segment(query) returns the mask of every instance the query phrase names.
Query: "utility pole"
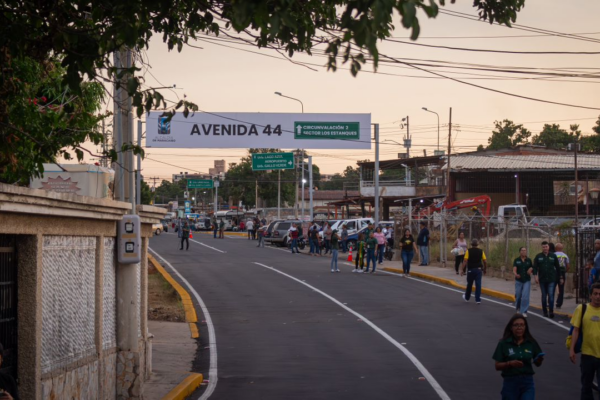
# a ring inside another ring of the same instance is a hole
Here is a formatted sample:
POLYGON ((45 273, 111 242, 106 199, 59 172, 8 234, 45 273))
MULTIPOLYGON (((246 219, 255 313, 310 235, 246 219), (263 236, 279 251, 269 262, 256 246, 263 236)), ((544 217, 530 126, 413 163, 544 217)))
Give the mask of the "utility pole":
POLYGON ((373 219, 375 223, 374 226, 377 226, 379 222, 379 161, 379 124, 374 124, 375 146, 375 155, 374 178, 374 189, 375 211, 374 209, 375 214, 373 219))
POLYGON ((280 216, 281 210, 281 170, 278 170, 278 207, 277 218, 280 219, 281 219, 281 214, 280 216))
POLYGON ((308 156, 309 179, 309 208, 310 222, 312 222, 314 218, 313 203, 313 175, 312 160, 312 156, 308 156))
POLYGON ((450 196, 451 192, 450 184, 450 180, 451 158, 451 144, 452 122, 452 108, 450 108, 449 113, 449 125, 448 144, 447 167, 447 180, 446 184, 447 190, 446 198, 447 196, 447 201, 452 201, 452 200, 450 196))

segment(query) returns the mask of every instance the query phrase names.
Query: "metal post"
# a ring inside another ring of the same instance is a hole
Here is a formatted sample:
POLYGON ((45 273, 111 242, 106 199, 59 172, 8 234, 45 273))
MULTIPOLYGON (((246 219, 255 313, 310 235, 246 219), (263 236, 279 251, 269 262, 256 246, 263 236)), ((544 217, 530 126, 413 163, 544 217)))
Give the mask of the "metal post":
POLYGON ((379 222, 379 124, 374 124, 375 130, 375 161, 374 182, 375 186, 374 190, 375 204, 374 216, 375 226, 377 226, 379 222))
POLYGON ((304 223, 305 217, 305 198, 304 191, 305 187, 304 168, 304 150, 302 150, 302 164, 301 162, 302 169, 301 173, 302 187, 302 194, 301 198, 302 204, 302 210, 301 215, 302 219, 302 223, 304 223))
MULTIPOLYGON (((258 210, 258 183, 256 179, 255 182, 255 210, 258 210)), ((258 216, 258 213, 257 214, 258 216)))
POLYGON ((312 160, 312 156, 308 156, 309 179, 309 209, 310 221, 312 222, 314 217, 313 204, 313 175, 312 160))
POLYGON ((295 180, 295 194, 294 213, 294 218, 298 219, 298 198, 299 200, 298 191, 298 163, 299 149, 296 150, 295 158, 296 162, 295 163, 295 171, 296 175, 295 180))
POLYGON ((219 181, 217 180, 214 181, 215 194, 213 207, 214 211, 214 215, 216 218, 216 214, 218 210, 218 193, 219 181))
POLYGON ((447 167, 447 177, 446 188, 447 186, 446 201, 448 201, 449 202, 454 200, 451 196, 450 178, 451 174, 451 143, 452 121, 452 108, 450 108, 449 115, 449 127, 448 144, 447 167))
MULTIPOLYGON (((137 159, 136 192, 136 204, 141 205, 141 154, 137 154, 137 159)), ((142 133, 142 121, 138 120, 137 144, 141 149, 142 133)))
POLYGON ((277 209, 278 207, 277 218, 280 219, 281 219, 281 214, 280 216, 281 208, 281 170, 278 170, 278 202, 277 209))
MULTIPOLYGON (((410 138, 409 121, 409 116, 406 117, 407 123, 407 138, 410 142, 410 138)), ((407 148, 407 158, 410 158, 410 152, 411 142, 410 144, 407 148)))

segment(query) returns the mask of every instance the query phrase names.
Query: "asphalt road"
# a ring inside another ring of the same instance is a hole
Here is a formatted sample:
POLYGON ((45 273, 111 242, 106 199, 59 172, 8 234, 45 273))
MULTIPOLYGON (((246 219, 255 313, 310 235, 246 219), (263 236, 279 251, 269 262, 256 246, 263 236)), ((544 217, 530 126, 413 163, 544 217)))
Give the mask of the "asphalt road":
MULTIPOLYGON (((176 269, 203 300, 214 326, 218 381, 209 375, 211 399, 490 399, 500 398, 502 379, 494 368, 493 351, 514 309, 501 300, 485 298, 481 305, 464 302, 457 290, 415 279, 381 272, 375 274, 355 274, 340 253, 340 273, 330 274, 329 259, 296 255, 279 248, 256 248, 257 242, 239 238, 213 239, 212 235, 196 234, 191 242, 189 251, 179 251, 177 237, 172 234, 163 234, 150 240, 150 248, 176 269)), ((535 380, 537 399, 575 399, 579 392, 579 368, 570 363, 565 345, 568 321, 558 319, 551 321, 533 315, 529 317, 530 330, 546 354, 543 366, 536 370, 535 380)), ((208 376, 210 361, 208 325, 201 323, 201 341, 196 368, 208 376)), ((199 398, 208 387, 204 387, 195 398, 199 398)))

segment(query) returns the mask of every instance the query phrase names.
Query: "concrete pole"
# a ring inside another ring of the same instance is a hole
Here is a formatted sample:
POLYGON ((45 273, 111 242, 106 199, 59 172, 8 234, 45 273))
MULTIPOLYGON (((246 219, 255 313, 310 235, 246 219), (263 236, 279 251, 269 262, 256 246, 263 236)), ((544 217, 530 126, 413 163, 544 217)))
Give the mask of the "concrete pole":
POLYGON ((314 218, 313 201, 313 175, 312 160, 312 156, 308 157, 309 179, 309 209, 310 221, 312 222, 314 218))
POLYGON ((375 130, 375 154, 374 181, 375 189, 374 193, 375 201, 375 211, 374 209, 375 217, 374 215, 375 226, 377 226, 379 222, 379 124, 374 124, 375 130))
POLYGON ((302 219, 302 223, 304 223, 305 217, 305 199, 304 190, 305 186, 304 169, 304 155, 303 153, 302 164, 302 171, 301 175, 302 183, 302 197, 301 195, 302 209, 301 215, 302 219))
POLYGON ((278 207, 277 218, 280 219, 281 219, 281 214, 280 216, 281 208, 281 170, 278 170, 278 207))
MULTIPOLYGON (((137 160, 136 193, 136 204, 141 204, 141 156, 139 153, 137 156, 137 160)), ((142 134, 142 121, 138 119, 137 145, 141 148, 142 134)))

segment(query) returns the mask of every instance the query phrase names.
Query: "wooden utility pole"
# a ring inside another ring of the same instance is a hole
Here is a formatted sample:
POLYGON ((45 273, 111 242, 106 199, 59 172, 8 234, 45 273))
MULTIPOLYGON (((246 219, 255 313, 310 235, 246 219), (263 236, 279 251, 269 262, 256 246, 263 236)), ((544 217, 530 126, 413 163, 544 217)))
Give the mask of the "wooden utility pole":
POLYGON ((450 108, 449 113, 449 126, 448 143, 447 166, 447 180, 446 184, 447 188, 447 192, 446 196, 448 201, 454 200, 450 198, 451 190, 450 185, 450 181, 451 159, 451 144, 452 122, 452 108, 450 108))

